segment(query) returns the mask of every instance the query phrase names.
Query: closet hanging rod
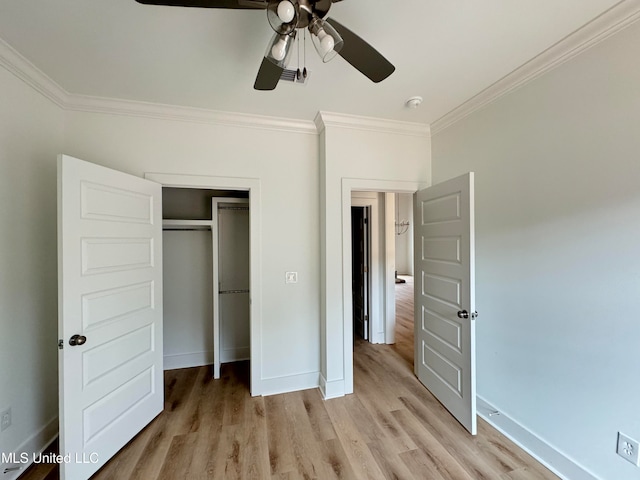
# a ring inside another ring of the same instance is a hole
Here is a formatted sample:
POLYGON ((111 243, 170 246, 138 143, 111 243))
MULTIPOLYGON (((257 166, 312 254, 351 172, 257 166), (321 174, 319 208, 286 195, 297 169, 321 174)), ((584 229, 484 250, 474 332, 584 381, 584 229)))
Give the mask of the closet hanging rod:
POLYGON ((233 206, 223 205, 219 205, 217 210, 226 210, 245 211, 249 211, 249 207, 247 206, 233 206))
POLYGON ((203 226, 201 227, 186 227, 182 228, 178 227, 163 227, 163 231, 211 231, 211 227, 203 226))

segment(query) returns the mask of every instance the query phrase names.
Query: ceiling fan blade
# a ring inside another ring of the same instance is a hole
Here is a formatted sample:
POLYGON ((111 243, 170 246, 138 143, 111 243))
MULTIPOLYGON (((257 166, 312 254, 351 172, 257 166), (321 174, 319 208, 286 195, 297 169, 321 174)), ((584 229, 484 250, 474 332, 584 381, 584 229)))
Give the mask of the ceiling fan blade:
POLYGON ((395 67, 383 56, 363 39, 333 19, 326 19, 325 21, 331 24, 343 38, 344 44, 342 48, 338 53, 341 56, 354 67, 374 82, 377 83, 385 79, 395 71, 395 67))
POLYGON ((135 0, 139 3, 147 5, 175 6, 186 7, 214 8, 237 9, 266 9, 268 1, 264 0, 135 0))
POLYGON ((279 82, 282 73, 284 69, 281 67, 275 64, 265 57, 262 62, 254 84, 254 89, 259 90, 274 90, 279 82))

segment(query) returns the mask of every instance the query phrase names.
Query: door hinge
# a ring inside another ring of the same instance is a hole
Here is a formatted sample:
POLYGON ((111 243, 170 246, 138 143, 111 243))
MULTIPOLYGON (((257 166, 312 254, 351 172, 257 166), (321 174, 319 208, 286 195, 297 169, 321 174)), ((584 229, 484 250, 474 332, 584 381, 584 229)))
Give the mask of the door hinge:
POLYGON ((59 338, 58 347, 61 351, 64 347, 64 343, 62 339, 60 339, 59 338))
POLYGON ((366 273, 370 272, 369 271, 368 266, 364 266, 363 268, 363 272, 366 273))

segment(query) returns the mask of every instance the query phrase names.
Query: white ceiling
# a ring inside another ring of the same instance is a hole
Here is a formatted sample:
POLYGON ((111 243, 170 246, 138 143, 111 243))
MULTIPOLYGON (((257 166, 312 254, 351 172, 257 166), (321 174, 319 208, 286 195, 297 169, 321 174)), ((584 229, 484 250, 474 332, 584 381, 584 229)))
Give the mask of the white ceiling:
POLYGON ((312 120, 319 110, 425 123, 434 121, 619 2, 615 0, 413 0, 401 1, 347 0, 334 4, 329 14, 373 45, 396 66, 395 74, 376 85, 339 57, 327 64, 321 64, 311 43, 307 42, 307 67, 312 73, 307 86, 280 83, 274 92, 253 91, 253 82, 272 33, 264 11, 145 6, 130 0, 0 0, 0 36, 70 93, 203 108, 208 109, 312 120), (425 98, 422 106, 414 111, 404 107, 404 100, 417 94, 425 98))

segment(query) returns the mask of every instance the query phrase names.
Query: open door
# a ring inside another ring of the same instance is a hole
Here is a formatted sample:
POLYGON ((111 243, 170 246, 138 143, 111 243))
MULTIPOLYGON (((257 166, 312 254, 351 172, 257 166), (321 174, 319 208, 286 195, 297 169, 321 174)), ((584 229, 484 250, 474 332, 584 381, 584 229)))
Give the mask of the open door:
POLYGON ((62 155, 58 160, 59 375, 60 454, 69 456, 71 462, 60 464, 62 480, 86 480, 163 410, 162 293, 162 241, 161 186, 153 182, 62 155))
POLYGON ((369 340, 369 228, 368 211, 369 207, 361 206, 351 206, 352 230, 352 289, 354 333, 365 340, 369 340))
POLYGON ((471 434, 476 435, 475 330, 475 279, 474 234, 474 177, 472 172, 418 192, 414 196, 415 330, 415 347, 414 366, 416 374, 421 381, 471 434))

